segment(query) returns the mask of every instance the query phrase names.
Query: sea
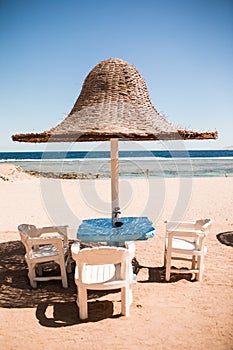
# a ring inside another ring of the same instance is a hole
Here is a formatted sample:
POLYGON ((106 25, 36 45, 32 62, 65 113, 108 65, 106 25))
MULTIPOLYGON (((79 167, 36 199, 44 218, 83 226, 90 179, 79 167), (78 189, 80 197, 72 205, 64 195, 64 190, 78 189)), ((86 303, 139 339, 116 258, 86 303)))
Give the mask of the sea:
MULTIPOLYGON (((119 151, 119 175, 123 177, 143 177, 147 176, 158 177, 227 177, 233 176, 233 150, 222 150, 165 150, 119 151)), ((78 174, 84 177, 106 178, 110 177, 110 152, 106 151, 86 151, 50 152, 0 152, 0 163, 12 163, 27 171, 33 171, 42 173, 63 174, 78 174)))

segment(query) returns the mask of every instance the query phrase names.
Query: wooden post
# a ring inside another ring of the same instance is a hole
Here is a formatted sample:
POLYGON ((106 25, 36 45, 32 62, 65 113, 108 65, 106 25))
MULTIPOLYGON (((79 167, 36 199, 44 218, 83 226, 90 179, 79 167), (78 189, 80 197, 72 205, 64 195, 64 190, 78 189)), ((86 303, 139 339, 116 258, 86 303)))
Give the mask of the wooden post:
POLYGON ((111 188, 112 206, 112 210, 113 212, 114 208, 119 207, 119 179, 118 160, 118 139, 112 139, 110 140, 111 146, 111 188))

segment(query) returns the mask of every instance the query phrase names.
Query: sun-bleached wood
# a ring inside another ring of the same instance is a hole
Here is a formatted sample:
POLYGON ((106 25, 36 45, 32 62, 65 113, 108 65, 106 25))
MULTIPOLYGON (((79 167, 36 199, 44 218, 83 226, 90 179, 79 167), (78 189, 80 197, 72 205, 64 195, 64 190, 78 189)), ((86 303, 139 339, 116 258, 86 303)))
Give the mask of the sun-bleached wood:
POLYGON ((87 290, 106 290, 121 289, 121 313, 126 316, 129 316, 130 312, 130 304, 132 301, 132 292, 131 288, 132 280, 132 276, 131 255, 129 250, 125 248, 109 247, 101 247, 87 248, 80 250, 79 243, 74 243, 71 248, 72 258, 76 261, 75 278, 75 282, 77 286, 77 304, 79 308, 79 313, 80 319, 88 319, 88 311, 87 290))
POLYGON ((113 212, 115 208, 119 207, 119 180, 118 155, 118 139, 112 139, 110 140, 111 150, 111 187, 112 207, 112 212, 113 212))
POLYGON ((190 273, 195 274, 197 280, 201 282, 202 280, 204 269, 204 257, 207 252, 207 248, 205 245, 205 241, 206 237, 209 233, 212 224, 212 220, 208 219, 198 220, 194 222, 178 222, 174 221, 166 222, 166 236, 165 241, 164 264, 166 268, 166 281, 169 281, 171 272, 174 273, 190 273), (172 260, 179 260, 191 262, 191 268, 187 269, 185 266, 185 268, 175 269, 171 267, 172 263, 172 260))
POLYGON ((68 249, 67 226, 58 226, 37 228, 36 226, 27 224, 22 224, 18 226, 19 234, 26 250, 25 259, 27 263, 29 272, 27 273, 32 287, 36 289, 38 281, 61 280, 64 288, 68 288, 66 269, 70 274, 71 270, 69 251, 68 249), (43 267, 55 262, 60 266, 60 276, 43 276, 43 267))

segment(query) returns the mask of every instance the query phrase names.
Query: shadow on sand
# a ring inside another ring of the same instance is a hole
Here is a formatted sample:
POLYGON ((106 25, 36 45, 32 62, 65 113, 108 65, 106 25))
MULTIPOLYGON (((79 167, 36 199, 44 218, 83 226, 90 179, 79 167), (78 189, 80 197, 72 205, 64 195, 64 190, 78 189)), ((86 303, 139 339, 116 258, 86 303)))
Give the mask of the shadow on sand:
POLYGON ((86 322, 97 322, 103 319, 110 318, 117 318, 122 315, 113 315, 114 311, 113 302, 105 300, 107 301, 100 301, 88 302, 88 320, 80 320, 77 306, 75 302, 52 302, 54 303, 43 302, 39 303, 36 310, 36 316, 38 320, 40 325, 53 328, 63 327, 75 325, 86 322))
POLYGON ((233 231, 228 231, 226 232, 218 233, 216 236, 219 242, 228 246, 229 246, 233 247, 233 231))
MULTIPOLYGON (((36 308, 36 317, 41 325, 49 327, 59 327, 70 326, 82 322, 78 316, 78 309, 76 305, 76 286, 74 280, 74 273, 68 274, 68 283, 69 287, 67 289, 63 288, 60 281, 39 282, 37 289, 32 289, 29 283, 27 272, 27 265, 24 259, 25 250, 23 244, 19 241, 4 242, 0 244, 0 307, 7 308, 36 308)), ((121 315, 113 315, 113 301, 89 301, 88 306, 88 311, 89 317, 87 322, 95 322, 105 318, 116 318, 121 315)), ((142 269, 148 269, 148 279, 143 281, 137 281, 142 283, 153 282, 165 282, 165 267, 151 267, 141 266, 134 257, 133 262, 134 270, 136 274, 142 269)), ((89 299, 96 298, 112 293, 118 292, 118 289, 113 291, 99 292, 89 291, 88 295, 89 299)), ((191 281, 191 274, 180 275, 172 274, 171 278, 171 282, 175 282, 183 278, 191 281)))
MULTIPOLYGON (((74 280, 74 273, 68 274, 68 283, 69 287, 67 289, 63 288, 60 281, 39 282, 37 289, 32 289, 29 283, 27 272, 27 265, 24 259, 25 250, 23 244, 19 241, 4 242, 0 244, 0 307, 5 308, 36 308, 36 317, 41 325, 49 327, 59 327, 70 326, 82 322, 78 316, 78 308, 76 304, 76 286, 74 280)), ((89 317, 86 322, 95 322, 109 317, 116 318, 121 315, 113 315, 113 301, 100 301, 88 302, 88 309, 89 317)), ((88 291, 89 299, 96 298, 112 293, 118 292, 118 290, 100 292, 88 291)))
POLYGON ((38 283, 38 288, 32 289, 30 286, 27 274, 27 265, 24 259, 25 250, 23 244, 19 241, 11 241, 9 242, 0 243, 0 307, 13 308, 25 308, 36 307, 39 303, 44 301, 49 302, 54 302, 62 300, 64 302, 71 302, 75 300, 76 288, 71 274, 68 275, 69 288, 63 289, 60 281, 54 281, 38 283))
MULTIPOLYGON (((171 273, 170 280, 169 282, 165 280, 165 271, 166 271, 164 266, 160 267, 149 267, 144 266, 140 267, 143 269, 147 269, 148 271, 148 279, 146 280, 138 280, 139 283, 151 283, 155 282, 160 283, 172 283, 177 282, 182 279, 192 282, 194 281, 192 278, 192 274, 188 273, 178 273, 180 274, 171 273)), ((173 266, 171 267, 175 269, 175 267, 173 266)))

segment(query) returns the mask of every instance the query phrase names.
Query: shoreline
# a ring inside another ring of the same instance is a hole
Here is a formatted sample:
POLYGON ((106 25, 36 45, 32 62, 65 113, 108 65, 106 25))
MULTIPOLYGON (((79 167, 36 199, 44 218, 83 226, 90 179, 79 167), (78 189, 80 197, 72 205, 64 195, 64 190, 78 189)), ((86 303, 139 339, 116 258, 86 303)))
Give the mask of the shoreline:
MULTIPOLYGON (((109 179, 111 174, 101 173, 90 173, 66 172, 47 171, 29 170, 25 170, 21 167, 12 163, 0 163, 0 181, 12 181, 20 179, 29 178, 46 178, 55 179, 78 180, 84 180, 105 179, 109 179)), ((204 174, 177 174, 175 175, 170 172, 166 172, 162 174, 158 173, 150 172, 147 173, 148 168, 145 172, 141 172, 128 174, 121 174, 121 171, 119 174, 120 179, 141 179, 158 178, 162 179, 171 178, 177 179, 182 178, 214 178, 233 177, 233 174, 223 173, 219 173, 211 174, 211 172, 204 174)))
POLYGON ((74 180, 91 179, 108 178, 110 177, 103 174, 96 174, 88 173, 90 174, 79 173, 75 173, 69 172, 71 173, 65 173, 47 172, 31 170, 25 170, 24 172, 29 175, 34 176, 38 178, 41 177, 57 179, 67 179, 74 180))
MULTIPOLYGON (((94 174, 90 173, 88 174, 80 173, 66 173, 46 172, 30 170, 23 171, 27 174, 37 177, 41 177, 57 179, 68 179, 73 180, 92 179, 109 179, 111 175, 96 173, 98 174, 94 174)), ((183 176, 167 175, 165 176, 152 174, 148 175, 140 173, 135 173, 137 174, 123 174, 125 175, 120 174, 118 175, 122 178, 143 178, 147 177, 166 178, 199 178, 204 177, 202 178, 210 177, 212 178, 217 177, 215 178, 224 177, 233 177, 233 174, 229 174, 225 173, 226 174, 212 175, 208 174, 208 175, 182 175, 183 176)))
MULTIPOLYGON (((161 158, 150 159, 146 158, 133 158, 129 159, 123 158, 119 158, 119 176, 123 178, 142 178, 147 176, 160 178, 183 177, 233 177, 233 157, 225 158, 218 157, 220 158, 161 158)), ((65 179, 89 179, 110 178, 110 159, 91 159, 85 158, 79 160, 75 159, 55 160, 57 161, 45 160, 42 161, 38 160, 34 161, 30 160, 26 161, 22 160, 17 162, 16 160, 11 162, 0 163, 0 175, 1 173, 1 168, 8 165, 20 167, 24 172, 37 176, 65 179)))

